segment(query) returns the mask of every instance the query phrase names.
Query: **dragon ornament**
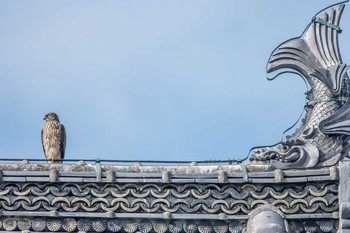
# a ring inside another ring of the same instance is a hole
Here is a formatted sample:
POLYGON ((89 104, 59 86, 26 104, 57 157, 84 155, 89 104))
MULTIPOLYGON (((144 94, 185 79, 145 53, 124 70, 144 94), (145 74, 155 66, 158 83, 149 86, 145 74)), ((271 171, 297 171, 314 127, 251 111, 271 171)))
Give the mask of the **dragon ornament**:
MULTIPOLYGON (((287 136, 285 140, 273 146, 255 148, 250 158, 249 165, 269 165, 274 169, 306 168, 332 166, 336 164, 349 154, 350 124, 350 106, 349 95, 350 91, 349 78, 347 72, 349 66, 342 62, 338 42, 338 36, 341 32, 339 23, 345 6, 344 2, 329 7, 316 14, 301 36, 287 41, 278 46, 271 54, 267 66, 267 74, 282 69, 287 69, 305 79, 309 84, 311 89, 306 94, 305 115, 299 128, 291 135, 287 136)), ((288 71, 282 71, 275 77, 288 71)))

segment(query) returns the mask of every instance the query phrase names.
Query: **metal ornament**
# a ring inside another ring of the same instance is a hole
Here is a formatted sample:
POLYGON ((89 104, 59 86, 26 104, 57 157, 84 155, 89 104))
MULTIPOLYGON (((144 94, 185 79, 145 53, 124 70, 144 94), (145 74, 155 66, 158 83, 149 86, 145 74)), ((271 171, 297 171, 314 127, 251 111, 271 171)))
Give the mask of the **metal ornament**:
POLYGON ((181 221, 171 221, 169 224, 169 231, 172 233, 178 233, 182 231, 183 226, 181 221))
POLYGON ((106 230, 107 226, 106 220, 102 219, 97 219, 93 221, 92 224, 93 229, 97 232, 104 232, 106 230))
POLYGON ((192 221, 187 221, 189 222, 186 222, 183 226, 184 231, 187 233, 196 233, 198 229, 198 228, 197 224, 192 221))
POLYGON ((122 229, 123 225, 122 227, 122 222, 120 220, 116 219, 111 219, 113 220, 109 220, 107 226, 110 231, 114 232, 118 232, 122 229))
POLYGON ((77 227, 77 223, 75 219, 73 218, 67 218, 62 221, 62 226, 65 231, 69 232, 73 232, 76 228, 77 227))
POLYGON ((238 221, 232 221, 229 225, 228 227, 230 232, 233 233, 241 233, 243 229, 244 228, 242 223, 238 221))
POLYGON ((32 224, 31 224, 34 231, 40 232, 44 230, 46 226, 46 221, 44 219, 40 218, 35 218, 37 219, 32 220, 32 224))
POLYGON ((214 232, 217 233, 226 233, 228 230, 228 225, 226 223, 222 222, 216 222, 212 225, 214 225, 214 232))
POLYGON ((149 233, 152 229, 152 224, 148 219, 144 219, 138 222, 138 229, 143 233, 149 233))
POLYGON ((163 221, 158 220, 154 220, 156 221, 153 221, 153 230, 157 233, 165 233, 167 231, 169 227, 167 223, 163 221))
POLYGON ((79 220, 77 226, 78 230, 81 231, 85 232, 89 232, 92 227, 92 223, 89 219, 85 219, 83 218, 79 220))
POLYGON ((26 218, 18 220, 18 224, 17 222, 18 227, 21 231, 25 231, 30 229, 31 227, 31 221, 28 219, 24 219, 26 218))
POLYGON ((61 220, 57 219, 52 219, 48 221, 47 224, 47 228, 51 231, 59 231, 61 228, 62 224, 61 220))
MULTIPOLYGON (((301 76, 310 84, 311 88, 306 97, 308 101, 305 106, 306 114, 301 126, 290 136, 284 141, 274 146, 262 147, 255 150, 251 157, 251 164, 268 164, 274 169, 306 168, 328 166, 336 165, 349 151, 349 146, 348 142, 350 134, 350 106, 349 95, 350 91, 349 78, 346 72, 350 66, 343 63, 340 54, 338 43, 338 36, 341 31, 339 24, 344 8, 345 4, 340 4, 336 8, 330 7, 315 16, 311 22, 304 31, 301 37, 291 39, 278 46, 272 53, 268 61, 267 68, 268 73, 283 69, 291 69, 295 71, 301 76)), ((280 72, 277 76, 287 72, 280 72)))
POLYGON ((8 231, 12 231, 16 229, 17 227, 17 223, 16 219, 12 218, 8 218, 3 221, 3 225, 4 229, 8 231))
POLYGON ((136 232, 136 231, 138 227, 137 222, 134 220, 126 220, 125 222, 124 220, 123 227, 124 231, 128 233, 132 233, 136 232))

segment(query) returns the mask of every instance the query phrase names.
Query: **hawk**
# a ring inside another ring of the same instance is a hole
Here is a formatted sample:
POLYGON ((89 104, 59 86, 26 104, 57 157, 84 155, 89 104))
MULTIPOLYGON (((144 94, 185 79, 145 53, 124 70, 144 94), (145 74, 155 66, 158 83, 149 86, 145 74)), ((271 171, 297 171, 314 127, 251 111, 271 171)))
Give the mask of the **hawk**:
POLYGON ((42 145, 46 158, 49 163, 57 162, 61 162, 64 158, 66 143, 66 133, 65 128, 60 122, 57 114, 52 112, 46 114, 44 118, 43 118, 46 122, 42 129, 41 134, 42 145))

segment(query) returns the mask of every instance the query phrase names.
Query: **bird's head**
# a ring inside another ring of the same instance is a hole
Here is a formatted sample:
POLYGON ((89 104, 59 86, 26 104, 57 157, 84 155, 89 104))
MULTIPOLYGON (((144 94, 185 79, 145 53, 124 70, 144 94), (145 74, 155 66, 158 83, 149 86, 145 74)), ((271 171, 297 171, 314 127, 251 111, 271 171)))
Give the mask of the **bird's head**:
POLYGON ((58 121, 59 123, 59 119, 57 114, 52 112, 49 113, 48 113, 44 116, 43 120, 48 121, 58 121))

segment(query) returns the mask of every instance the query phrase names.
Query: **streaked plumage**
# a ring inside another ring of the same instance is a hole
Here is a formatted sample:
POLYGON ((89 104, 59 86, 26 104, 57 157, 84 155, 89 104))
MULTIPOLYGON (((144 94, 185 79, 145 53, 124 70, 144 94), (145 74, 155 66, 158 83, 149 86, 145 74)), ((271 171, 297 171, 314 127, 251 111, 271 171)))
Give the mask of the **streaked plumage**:
POLYGON ((41 133, 41 137, 44 153, 49 163, 56 162, 61 162, 59 160, 63 160, 64 158, 66 143, 66 133, 65 128, 59 121, 58 114, 51 112, 46 114, 44 118, 43 118, 46 122, 42 129, 41 133))

